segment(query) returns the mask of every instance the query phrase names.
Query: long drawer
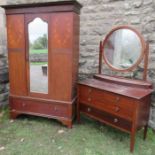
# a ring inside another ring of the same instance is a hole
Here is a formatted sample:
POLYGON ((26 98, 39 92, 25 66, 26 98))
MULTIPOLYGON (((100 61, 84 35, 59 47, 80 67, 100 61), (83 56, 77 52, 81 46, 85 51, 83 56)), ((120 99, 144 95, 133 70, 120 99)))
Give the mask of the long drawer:
POLYGON ((104 111, 99 110, 90 106, 84 104, 80 104, 80 112, 82 112, 91 117, 104 123, 115 127, 124 130, 122 131, 131 132, 132 122, 129 121, 125 119, 119 117, 115 115, 113 115, 104 111))
POLYGON ((98 109, 103 110, 108 112, 119 116, 125 118, 129 120, 132 120, 134 111, 134 107, 135 105, 132 99, 124 97, 123 96, 112 93, 97 89, 87 86, 81 85, 78 87, 80 87, 79 91, 80 96, 79 97, 79 101, 80 103, 84 103, 92 106, 98 109))
POLYGON ((50 103, 35 101, 26 100, 16 99, 12 99, 10 104, 11 110, 15 110, 23 113, 34 113, 39 115, 39 114, 43 115, 56 116, 61 117, 65 117, 69 115, 69 111, 68 113, 69 108, 67 106, 58 104, 50 103))

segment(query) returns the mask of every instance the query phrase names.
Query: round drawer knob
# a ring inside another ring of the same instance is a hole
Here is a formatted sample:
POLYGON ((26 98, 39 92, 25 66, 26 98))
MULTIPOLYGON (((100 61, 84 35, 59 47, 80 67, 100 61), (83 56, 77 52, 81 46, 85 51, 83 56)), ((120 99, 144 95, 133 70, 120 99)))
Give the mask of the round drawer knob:
POLYGON ((88 108, 87 111, 90 112, 91 110, 91 108, 88 108))
POLYGON ((26 103, 23 102, 22 105, 24 108, 26 105, 26 103))
POLYGON ((117 103, 120 99, 120 97, 116 97, 116 101, 117 103))
POLYGON ((114 118, 114 123, 117 123, 118 121, 118 119, 116 118, 114 118))
POLYGON ((91 87, 89 90, 88 88, 88 92, 91 93, 92 91, 91 87))
POLYGON ((88 98, 88 101, 91 101, 91 98, 88 98))
POLYGON ((115 107, 115 112, 119 112, 120 110, 120 108, 119 107, 115 107))

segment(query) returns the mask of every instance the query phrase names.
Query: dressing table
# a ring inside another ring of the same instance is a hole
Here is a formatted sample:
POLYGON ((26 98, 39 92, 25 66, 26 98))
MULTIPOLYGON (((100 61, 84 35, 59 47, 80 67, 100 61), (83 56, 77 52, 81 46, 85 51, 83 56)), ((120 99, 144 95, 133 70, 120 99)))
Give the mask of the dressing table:
POLYGON ((150 106, 151 94, 153 90, 152 83, 147 81, 147 74, 148 58, 149 46, 144 40, 140 33, 134 29, 128 26, 120 26, 113 29, 105 38, 103 42, 100 42, 99 65, 99 73, 93 76, 93 78, 84 80, 78 82, 78 93, 77 116, 78 122, 80 122, 80 112, 87 116, 91 118, 130 134, 131 135, 130 142, 130 151, 133 152, 134 148, 135 139, 136 131, 144 127, 144 139, 146 138, 150 106), (112 71, 120 72, 126 74, 126 73, 134 71, 143 60, 144 62, 143 80, 129 79, 124 77, 116 76, 111 76, 103 74, 102 69, 102 59, 112 71))

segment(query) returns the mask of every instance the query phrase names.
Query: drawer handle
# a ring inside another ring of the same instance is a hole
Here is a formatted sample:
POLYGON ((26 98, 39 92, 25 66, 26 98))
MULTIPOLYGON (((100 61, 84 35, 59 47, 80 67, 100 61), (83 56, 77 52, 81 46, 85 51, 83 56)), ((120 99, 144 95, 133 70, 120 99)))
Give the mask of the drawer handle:
POLYGON ((120 97, 116 97, 116 101, 117 103, 120 99, 120 97))
POLYGON ((58 109, 55 105, 54 110, 55 111, 59 110, 58 109))
POLYGON ((114 118, 114 123, 117 123, 118 121, 118 119, 116 118, 114 118))
POLYGON ((88 92, 91 93, 92 91, 92 89, 88 89, 88 92))
POLYGON ((88 108, 87 111, 90 112, 91 110, 91 108, 88 108))
POLYGON ((91 101, 91 98, 88 98, 88 101, 91 101))
POLYGON ((120 111, 120 107, 115 107, 115 112, 119 112, 120 111))
POLYGON ((22 106, 25 107, 26 105, 26 103, 22 103, 22 106))

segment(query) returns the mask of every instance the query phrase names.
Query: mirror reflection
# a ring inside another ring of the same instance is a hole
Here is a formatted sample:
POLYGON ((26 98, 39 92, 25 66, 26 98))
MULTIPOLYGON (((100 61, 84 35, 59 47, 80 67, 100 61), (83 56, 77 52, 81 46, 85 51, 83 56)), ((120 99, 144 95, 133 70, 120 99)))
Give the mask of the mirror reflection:
POLYGON ((121 29, 114 31, 109 37, 106 42, 104 48, 104 55, 109 64, 118 69, 124 70, 129 68, 133 66, 137 61, 141 55, 142 49, 140 38, 138 36, 134 31, 127 29, 121 29))
POLYGON ((48 92, 48 25, 46 22, 39 18, 35 18, 33 21, 28 24, 28 28, 29 44, 29 62, 30 80, 30 92, 44 93, 47 94, 48 92))

